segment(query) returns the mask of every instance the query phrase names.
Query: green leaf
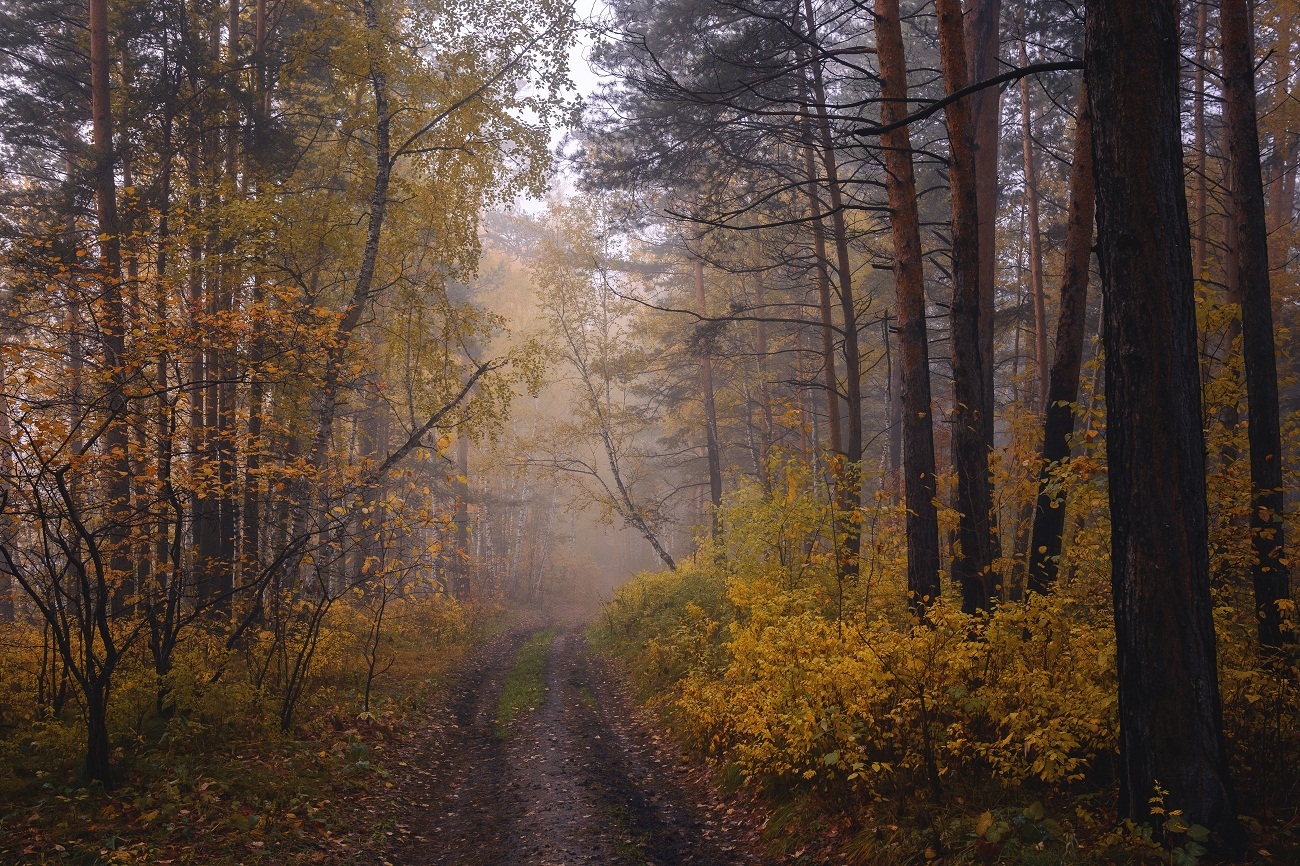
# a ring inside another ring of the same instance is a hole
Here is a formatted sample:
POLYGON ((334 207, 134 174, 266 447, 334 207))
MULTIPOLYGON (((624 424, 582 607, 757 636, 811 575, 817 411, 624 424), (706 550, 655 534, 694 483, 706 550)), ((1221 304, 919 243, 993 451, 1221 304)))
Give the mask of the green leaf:
POLYGON ((1037 801, 1023 811, 1024 817, 1032 821, 1037 822, 1043 819, 1045 812, 1041 803, 1037 801))
POLYGON ((1204 843, 1209 839, 1210 833, 1210 829, 1198 824, 1192 824, 1186 831, 1188 837, 1196 843, 1204 843))
POLYGON ((838 751, 833 751, 824 755, 823 760, 824 763, 829 766, 839 763, 840 755, 838 751))

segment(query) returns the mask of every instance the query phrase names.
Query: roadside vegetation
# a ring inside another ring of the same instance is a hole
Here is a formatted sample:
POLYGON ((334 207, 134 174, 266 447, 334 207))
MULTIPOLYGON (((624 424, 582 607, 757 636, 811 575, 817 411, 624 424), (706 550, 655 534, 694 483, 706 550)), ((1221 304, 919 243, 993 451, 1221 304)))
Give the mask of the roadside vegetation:
MULTIPOLYGON (((322 628, 317 664, 303 695, 302 710, 290 732, 281 732, 268 660, 263 653, 225 653, 216 637, 184 654, 161 684, 149 666, 134 658, 125 665, 110 719, 111 765, 116 786, 86 785, 78 747, 84 737, 75 700, 69 693, 59 713, 4 715, 9 729, 0 746, 0 863, 291 863, 343 858, 371 832, 377 816, 360 813, 351 802, 355 793, 386 784, 390 773, 402 771, 386 757, 396 744, 427 722, 427 699, 496 617, 493 608, 467 606, 436 597, 393 601, 378 641, 379 665, 366 711, 367 648, 374 646, 369 623, 347 606, 338 607, 322 628)), ((38 683, 39 634, 29 646, 13 640, 0 649, 0 668, 7 708, 40 706, 31 684, 38 683)))
MULTIPOLYGON (((919 622, 904 603, 906 579, 901 510, 883 494, 863 510, 864 558, 861 576, 847 581, 838 574, 827 529, 835 520, 823 484, 802 460, 774 463, 769 493, 749 484, 727 497, 720 511, 720 535, 675 571, 645 574, 618 590, 592 632, 597 644, 620 658, 642 696, 728 787, 760 789, 770 812, 766 834, 774 850, 787 854, 811 848, 867 864, 918 863, 942 857, 944 863, 1195 863, 1206 851, 1208 832, 1157 801, 1151 821, 1114 823, 1118 743, 1114 624, 1110 607, 1104 472, 1075 470, 1061 474, 1071 508, 1071 539, 1056 592, 1000 604, 987 614, 967 615, 948 602, 933 604, 919 622)), ((1270 657, 1254 646, 1253 608, 1227 586, 1218 587, 1215 614, 1229 755, 1253 841, 1249 862, 1287 863, 1300 856, 1300 836, 1291 819, 1300 762, 1300 700, 1295 663, 1270 657)))

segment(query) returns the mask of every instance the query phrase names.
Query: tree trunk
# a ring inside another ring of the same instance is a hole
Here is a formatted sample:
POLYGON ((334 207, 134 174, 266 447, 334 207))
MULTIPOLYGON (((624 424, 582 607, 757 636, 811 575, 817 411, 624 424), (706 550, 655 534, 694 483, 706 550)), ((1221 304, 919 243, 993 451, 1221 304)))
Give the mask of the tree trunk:
MULTIPOLYGON (((0 323, 0 486, 7 486, 13 469, 12 431, 10 422, 8 394, 4 349, 8 339, 7 327, 0 323)), ((0 564, 0 623, 11 623, 15 617, 15 581, 5 565, 0 564)), ((14 526, 9 515, 0 514, 0 545, 8 545, 13 537, 14 526)))
MULTIPOLYGON (((711 362, 712 348, 702 330, 700 337, 699 353, 700 369, 700 383, 705 421, 706 443, 710 496, 712 507, 711 525, 713 537, 717 538, 720 528, 719 519, 722 497, 721 459, 711 362)), ((701 316, 706 318, 708 314, 702 260, 696 259, 694 263, 694 286, 696 303, 701 316)))
MULTIPOLYGON (((994 324, 996 281, 996 225, 998 190, 998 164, 1001 88, 989 86, 972 95, 970 102, 977 195, 979 252, 979 305, 984 405, 981 409, 986 422, 988 439, 992 443, 995 406, 994 389, 994 324)), ((972 82, 987 80, 1002 71, 999 66, 1001 0, 967 0, 965 18, 969 76, 972 82)))
POLYGON ((901 475, 903 460, 903 438, 902 365, 894 350, 894 341, 891 337, 891 332, 897 329, 890 324, 894 319, 887 309, 882 324, 882 340, 885 351, 887 387, 888 455, 889 486, 891 495, 891 501, 895 504, 901 503, 901 475))
MULTIPOLYGON (((769 380, 770 376, 768 367, 769 355, 767 332, 767 325, 760 314, 755 323, 755 339, 756 369, 759 379, 759 398, 761 402, 760 413, 762 421, 760 482, 766 491, 770 486, 769 467, 769 459, 773 442, 774 424, 772 398, 769 380)), ((757 309, 766 313, 765 293, 761 274, 756 282, 755 297, 757 309)))
MULTIPOLYGON (((953 578, 962 588, 964 612, 971 613, 988 608, 995 596, 994 549, 991 520, 992 504, 989 471, 991 428, 985 410, 983 356, 980 322, 978 209, 969 100, 952 101, 945 108, 950 144, 950 192, 952 208, 952 264, 951 347, 954 401, 952 420, 952 456, 957 473, 958 547, 953 559, 953 578)), ((962 16, 959 0, 937 0, 941 60, 947 92, 955 93, 968 85, 962 16)))
MULTIPOLYGON (((842 489, 846 505, 857 506, 859 498, 857 484, 862 456, 862 412, 860 360, 857 320, 847 226, 835 146, 830 125, 820 57, 814 56, 811 65, 811 78, 822 162, 825 175, 836 254, 836 263, 843 328, 843 350, 845 365, 845 387, 847 430, 844 452, 847 472, 842 489)), ((816 44, 817 36, 811 0, 804 0, 805 19, 810 41, 816 44)), ((856 543, 849 539, 850 568, 856 568, 856 543)))
MULTIPOLYGON (((1020 79, 1022 145, 1029 247, 1029 268, 1031 296, 1034 313, 1036 396, 1040 410, 1046 407, 1049 375, 1047 331, 1043 266, 1038 201, 1038 184, 1036 162, 1033 151, 1031 110, 1029 97, 1030 85, 1028 76, 1020 79)), ((1019 61, 1022 68, 1028 64, 1026 43, 1022 32, 1019 44, 1019 61)), ((1091 231, 1091 216, 1089 216, 1089 231, 1091 231)))
POLYGON ((827 406, 830 450, 837 454, 843 454, 842 425, 839 389, 836 373, 834 333, 829 278, 829 264, 820 202, 817 191, 818 176, 813 149, 810 124, 804 115, 805 134, 804 153, 805 168, 808 178, 807 196, 809 201, 810 219, 814 243, 813 251, 816 261, 816 274, 821 322, 821 338, 827 406))
POLYGON ((450 589, 453 597, 466 602, 471 595, 471 582, 468 557, 469 527, 468 502, 468 468, 469 439, 466 431, 460 430, 457 434, 457 467, 459 475, 457 482, 457 497, 454 516, 456 532, 456 549, 452 554, 455 565, 453 569, 453 585, 450 589))
POLYGON ((1278 46, 1275 50, 1278 58, 1277 82, 1272 99, 1273 111, 1278 115, 1273 122, 1274 127, 1268 193, 1268 223, 1271 237, 1276 238, 1277 246, 1270 258, 1273 268, 1282 268, 1285 263, 1284 229, 1290 226, 1294 207, 1294 133, 1291 127, 1294 109, 1289 91, 1291 74, 1292 33, 1295 12, 1291 9, 1280 11, 1278 46))
POLYGON ((1246 380, 1251 477, 1251 524, 1256 558, 1252 567, 1259 640, 1263 647, 1276 648, 1283 642, 1283 614, 1278 603, 1290 600, 1289 575, 1283 556, 1283 486, 1277 378, 1268 258, 1268 237, 1260 161, 1250 11, 1247 0, 1222 0, 1220 12, 1224 61, 1224 77, 1238 284, 1241 306, 1241 342, 1246 380))
MULTIPOLYGON (((205 354, 201 335, 205 333, 202 264, 204 249, 198 227, 191 227, 190 232, 187 289, 188 322, 193 341, 189 357, 187 393, 189 406, 188 419, 188 441, 190 472, 195 479, 203 477, 201 470, 207 446, 204 423, 206 390, 203 386, 205 375, 205 354)), ((191 580, 200 599, 206 599, 209 591, 204 553, 208 548, 208 539, 214 531, 213 504, 201 484, 196 484, 192 494, 192 571, 191 580)), ((191 145, 187 154, 187 177, 191 191, 189 203, 190 213, 200 213, 202 208, 199 146, 196 142, 191 145)), ((192 134, 202 128, 201 117, 192 118, 192 134)))
POLYGON ((1178 9, 1176 0, 1093 0, 1086 21, 1086 80, 1093 119, 1099 251, 1104 293, 1108 464, 1120 733, 1120 815, 1146 822, 1157 783, 1165 789, 1164 808, 1181 809, 1186 820, 1212 829, 1214 846, 1231 855, 1244 848, 1226 761, 1209 586, 1204 443, 1198 370, 1194 290, 1180 138, 1178 9))
MULTIPOLYGON (((844 541, 838 553, 840 578, 851 579, 858 575, 862 524, 851 515, 861 502, 861 482, 863 434, 860 349, 847 224, 835 144, 832 133, 819 48, 815 48, 811 70, 811 81, 820 138, 820 149, 826 180, 836 252, 836 268, 838 276, 845 372, 844 378, 847 422, 847 435, 842 459, 832 462, 832 482, 835 487, 835 499, 842 518, 839 529, 844 541)), ((804 17, 810 43, 819 46, 812 0, 804 0, 804 17)))
POLYGON ((1091 119, 1086 88, 1084 84, 1080 90, 1070 190, 1067 230, 1055 351, 1044 408, 1044 434, 1038 493, 1030 544, 1028 588, 1039 593, 1046 593, 1056 580, 1065 516, 1064 497, 1054 497, 1048 489, 1051 467, 1069 456, 1069 437, 1073 433, 1075 418, 1073 405, 1078 399, 1087 302, 1087 292, 1095 210, 1091 119))
POLYGON ((1205 121, 1205 69, 1208 38, 1208 18, 1209 0, 1201 0, 1198 5, 1195 53, 1196 59, 1193 110, 1195 168, 1194 173, 1194 218, 1193 277, 1199 280, 1204 279, 1207 259, 1207 145, 1205 121))
POLYGON ((109 693, 108 676, 106 672, 85 683, 84 693, 86 701, 87 741, 84 771, 87 779, 97 781, 107 786, 111 780, 111 745, 108 732, 107 719, 109 693))
MULTIPOLYGON (((219 609, 226 612, 230 610, 235 585, 238 507, 236 497, 236 463, 235 430, 237 418, 237 356, 233 346, 226 345, 217 348, 219 383, 217 388, 216 451, 219 484, 216 586, 219 609)), ((234 243, 231 238, 222 241, 217 288, 220 297, 216 308, 229 318, 238 313, 236 294, 243 274, 234 259, 234 243)), ((237 154, 240 131, 238 110, 233 107, 227 113, 224 191, 232 202, 242 195, 238 178, 237 154)), ((228 0, 226 67, 237 69, 240 28, 239 0, 228 0)))
POLYGON ((115 159, 110 91, 110 71, 107 0, 89 0, 92 134, 95 165, 95 202, 100 244, 103 310, 101 337, 105 367, 108 372, 107 419, 103 440, 104 451, 109 459, 105 480, 109 526, 106 536, 108 558, 112 574, 107 577, 112 591, 128 579, 132 571, 129 544, 131 501, 131 481, 126 391, 125 324, 122 288, 123 274, 114 171, 115 159))
MULTIPOLYGON (((260 578, 261 566, 262 498, 261 460, 264 443, 262 438, 263 416, 266 388, 261 369, 265 349, 259 331, 252 339, 249 350, 249 401, 242 523, 241 557, 242 569, 241 582, 245 587, 260 578)), ((254 120, 261 123, 269 109, 269 90, 267 86, 265 48, 267 33, 267 15, 266 0, 256 0, 254 24, 254 52, 257 90, 261 115, 254 120)), ((252 307, 260 317, 264 298, 264 288, 260 277, 255 277, 252 288, 252 307)))
MULTIPOLYGON (((906 520, 909 604, 919 613, 940 595, 940 567, 931 394, 919 219, 910 135, 905 125, 882 135, 886 173, 885 181, 891 213, 902 408, 903 480, 906 520)), ((907 76, 898 0, 876 0, 875 9, 878 51, 882 80, 881 124, 896 123, 907 115, 907 76)))

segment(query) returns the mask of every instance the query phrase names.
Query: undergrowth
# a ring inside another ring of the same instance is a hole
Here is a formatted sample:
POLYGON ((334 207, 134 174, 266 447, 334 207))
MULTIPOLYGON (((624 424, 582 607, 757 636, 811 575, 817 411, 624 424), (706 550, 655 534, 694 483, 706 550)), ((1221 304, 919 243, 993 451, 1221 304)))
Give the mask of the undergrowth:
MULTIPOLYGON (((1117 736, 1115 641, 1109 600, 1107 526, 1095 511, 1105 499, 1103 473, 1068 478, 1074 518, 1056 593, 1001 604, 989 615, 966 616, 941 599, 920 626, 906 608, 903 512, 884 495, 849 519, 862 521, 864 562, 857 580, 841 580, 826 538, 832 517, 821 486, 804 463, 789 461, 766 492, 756 486, 739 490, 720 509, 721 534, 676 571, 642 575, 619 589, 591 634, 597 646, 620 657, 638 689, 688 746, 712 761, 725 785, 758 788, 772 809, 765 832, 776 852, 792 855, 814 851, 863 864, 944 863, 1195 863, 1204 853, 1200 827, 1178 825, 1177 804, 1164 804, 1172 817, 1156 828, 1115 823, 1117 736)), ((1265 661, 1254 648, 1252 608, 1237 603, 1240 593, 1221 586, 1216 611, 1225 720, 1241 804, 1259 862, 1300 863, 1300 833, 1296 829, 1300 756, 1300 671, 1292 664, 1265 661)))
POLYGON ((74 690, 69 690, 57 713, 49 705, 48 672, 41 669, 40 635, 19 623, 0 628, 0 685, 6 697, 0 711, 0 863, 302 863, 351 858, 370 818, 353 809, 354 793, 389 783, 388 752, 419 723, 431 692, 496 614, 491 609, 461 606, 442 597, 400 598, 391 602, 378 645, 382 672, 375 677, 368 712, 363 707, 366 668, 363 657, 371 622, 362 606, 340 605, 330 612, 298 722, 289 733, 280 732, 273 681, 258 678, 256 646, 226 654, 218 634, 202 640, 197 634, 161 683, 143 657, 132 658, 112 699, 113 787, 84 783, 78 763, 85 735, 74 690))

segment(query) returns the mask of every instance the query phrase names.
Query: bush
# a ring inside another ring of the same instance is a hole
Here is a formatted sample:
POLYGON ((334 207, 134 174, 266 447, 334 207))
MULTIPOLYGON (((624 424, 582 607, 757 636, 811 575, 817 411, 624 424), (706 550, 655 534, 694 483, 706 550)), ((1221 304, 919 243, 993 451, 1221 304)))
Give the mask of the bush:
MULTIPOLYGON (((905 559, 893 539, 902 538, 902 511, 879 502, 855 515, 864 528, 862 569, 857 581, 840 581, 829 536, 833 517, 824 489, 803 466, 787 463, 771 496, 749 487, 730 497, 721 511, 722 535, 677 572, 642 575, 620 589, 607 607, 595 639, 623 658, 641 691, 661 708, 685 742, 712 758, 728 777, 763 788, 776 806, 793 803, 804 813, 804 827, 839 819, 878 835, 882 815, 914 815, 931 829, 913 839, 919 850, 937 844, 983 859, 1015 842, 1026 859, 1046 851, 1058 861, 1089 832, 1100 845, 1107 822, 1096 816, 1114 796, 1113 763, 1118 747, 1114 630, 1109 595, 1104 519, 1087 510, 1104 506, 1104 473, 1072 474, 1061 481, 1075 508, 1075 559, 1065 560, 1056 593, 1000 604, 988 615, 966 616, 941 599, 920 624, 905 607, 905 559), (1046 818, 1042 802, 1065 814, 1046 818)), ((1251 615, 1225 596, 1217 611, 1223 696, 1229 741, 1250 809, 1294 807, 1300 737, 1295 667, 1260 657, 1254 646, 1251 615)), ((881 856, 871 837, 848 847, 881 856)))

